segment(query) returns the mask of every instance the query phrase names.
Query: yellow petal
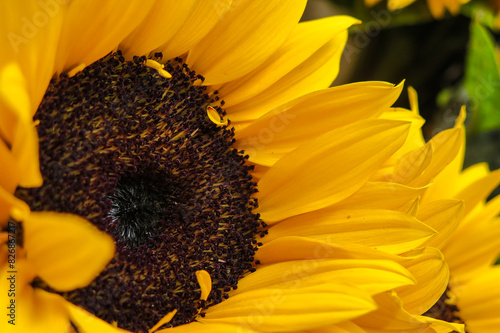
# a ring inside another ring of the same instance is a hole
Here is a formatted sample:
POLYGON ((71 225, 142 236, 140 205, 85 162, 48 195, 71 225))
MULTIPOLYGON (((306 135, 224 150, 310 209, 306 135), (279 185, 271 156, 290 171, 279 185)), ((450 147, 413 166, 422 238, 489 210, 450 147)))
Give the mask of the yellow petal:
POLYGON ((464 206, 463 201, 457 200, 441 200, 428 203, 420 206, 417 216, 418 219, 438 232, 435 235, 423 244, 423 246, 432 246, 441 249, 446 245, 457 229, 460 222, 463 216, 464 206))
POLYGON ((456 191, 451 193, 455 194, 472 185, 476 182, 485 177, 490 173, 490 169, 488 163, 483 162, 472 165, 461 171, 458 177, 457 185, 451 190, 456 189, 456 191))
POLYGON ((246 328, 254 329, 263 332, 284 332, 304 330, 348 320, 374 310, 375 306, 369 296, 364 292, 351 286, 328 283, 318 285, 288 289, 259 289, 250 291, 233 296, 223 302, 209 308, 206 312, 206 317, 197 319, 204 323, 223 323, 240 325, 246 328))
POLYGON ((79 332, 84 333, 130 333, 130 332, 111 325, 101 319, 96 317, 83 309, 69 302, 65 302, 65 305, 69 312, 72 321, 77 327, 79 332))
POLYGON ((224 83, 245 75, 258 66, 277 50, 295 27, 300 18, 305 7, 306 0, 292 0, 288 1, 272 0, 242 0, 231 10, 225 14, 223 18, 189 53, 187 61, 190 67, 205 77, 205 84, 210 85, 224 83), (274 29, 277 25, 281 29, 274 29))
POLYGON ((447 288, 450 274, 448 267, 441 252, 434 248, 427 247, 404 255, 408 259, 398 261, 407 269, 417 281, 415 285, 405 286, 394 289, 402 300, 405 310, 410 313, 418 315, 423 313, 430 309, 440 298, 447 288))
POLYGON ((208 106, 207 109, 207 114, 209 118, 212 122, 218 126, 223 126, 228 124, 228 121, 221 118, 221 117, 217 111, 216 109, 211 106, 208 106))
POLYGON ((493 190, 497 187, 500 182, 500 168, 490 173, 486 176, 475 182, 461 191, 455 195, 455 198, 459 199, 464 201, 465 205, 465 209, 464 214, 468 214, 478 203, 484 201, 493 190))
POLYGON ((271 166, 284 155, 300 145, 304 145, 316 137, 326 132, 362 119, 376 117, 393 104, 400 94, 402 87, 380 82, 368 82, 366 83, 357 83, 335 87, 306 95, 279 107, 269 112, 243 129, 236 132, 237 145, 238 149, 244 149, 251 162, 267 166, 271 166))
POLYGON ((411 111, 416 114, 419 114, 419 109, 418 96, 416 90, 411 86, 409 86, 408 89, 408 97, 411 111))
POLYGON ((425 185, 423 181, 417 178, 429 167, 434 155, 434 149, 432 144, 427 144, 422 147, 409 152, 400 158, 398 160, 394 168, 394 172, 391 178, 391 181, 406 185, 410 185, 414 184, 425 185))
POLYGON ((359 326, 355 324, 350 321, 346 321, 341 323, 318 328, 316 329, 309 330, 306 332, 311 333, 367 333, 366 331, 359 326))
POLYGON ((482 274, 470 282, 457 293, 457 305, 460 310, 460 316, 465 322, 467 327, 467 331, 471 333, 494 332, 500 327, 500 317, 498 313, 500 306, 500 290, 499 286, 500 276, 500 267, 497 266, 482 274))
POLYGON ((19 167, 14 157, 11 153, 9 149, 2 139, 0 139, 0 159, 3 163, 0 163, 0 188, 2 188, 8 192, 13 193, 19 183, 21 176, 19 173, 19 167))
POLYGON ((303 287, 329 283, 336 284, 349 284, 365 291, 372 295, 403 286, 413 285, 415 281, 409 272, 396 262, 388 260, 344 259, 315 259, 298 260, 260 266, 257 271, 241 279, 238 283, 238 289, 229 292, 230 299, 235 296, 263 288, 270 289, 295 289, 299 287, 303 287))
POLYGON ((173 310, 165 315, 161 320, 150 329, 149 328, 149 333, 153 333, 153 332, 157 331, 158 328, 170 322, 173 318, 177 312, 177 310, 173 310))
POLYGON ((355 192, 367 181, 371 174, 388 157, 401 146, 406 138, 408 123, 374 119, 359 122, 333 130, 315 139, 286 155, 271 168, 267 172, 258 183, 260 206, 257 210, 265 221, 271 223, 287 217, 319 209, 333 204, 347 197, 355 192))
MULTIPOLYGON (((496 261, 500 251, 500 222, 498 219, 494 220, 481 220, 475 219, 470 228, 459 229, 454 237, 443 250, 445 256, 453 276, 453 283, 458 285, 463 283, 480 274, 496 261)), ((496 200, 497 208, 499 201, 496 200)))
MULTIPOLYGON (((26 80, 26 91, 30 101, 28 113, 32 116, 44 94, 47 86, 54 73, 54 65, 63 21, 66 11, 66 6, 58 2, 29 0, 21 2, 11 1, 4 1, 0 3, 0 47, 2 51, 0 55, 0 73, 5 64, 14 64, 18 66, 26 80)), ((24 106, 25 101, 18 101, 24 106)))
POLYGON ((297 236, 284 236, 268 242, 264 240, 264 243, 255 254, 255 259, 264 264, 276 263, 294 260, 301 260, 313 258, 318 259, 380 259, 395 260, 395 256, 387 253, 376 250, 372 248, 350 243, 341 243, 325 242, 315 239, 297 236))
POLYGON ((247 325, 246 326, 237 324, 233 325, 229 324, 217 323, 207 323, 191 322, 191 323, 178 326, 157 331, 156 333, 194 333, 192 332, 207 333, 261 333, 258 331, 256 331, 247 325))
POLYGON ((428 329, 423 332, 425 333, 429 333, 433 332, 438 333, 466 333, 465 326, 464 324, 449 322, 424 316, 413 316, 421 321, 427 323, 428 329))
POLYGON ((428 166, 418 178, 412 182, 412 186, 425 186, 439 174, 448 165, 456 158, 460 151, 462 142, 463 130, 462 128, 455 128, 438 133, 427 143, 432 146, 432 158, 428 166))
POLYGON ((123 3, 119 1, 76 0, 67 3, 67 13, 65 14, 58 51, 58 57, 55 72, 63 72, 82 64, 90 64, 101 58, 119 46, 120 42, 136 28, 145 18, 155 1, 150 0, 135 2, 135 1, 123 3))
POLYGON ((380 182, 374 182, 368 181, 356 192, 351 196, 334 205, 338 209, 346 209, 362 207, 364 209, 390 209, 397 210, 409 202, 412 202, 423 194, 424 188, 416 188, 410 187, 396 183, 380 182))
POLYGON ((0 294, 0 302, 3 308, 4 314, 0 324, 0 332, 21 332, 40 333, 67 332, 70 326, 68 313, 64 306, 62 298, 58 295, 52 294, 40 289, 35 289, 30 285, 36 274, 32 266, 24 260, 17 257, 15 272, 8 271, 6 267, 0 271, 0 288, 4 292, 0 294), (6 307, 11 305, 15 308, 12 311, 6 307), (12 290, 15 295, 9 295, 9 290, 12 290), (10 286, 12 281, 15 287, 10 286), (14 320, 10 324, 9 320, 14 320), (15 315, 10 316, 11 312, 15 315))
MULTIPOLYGON (((459 148, 455 156, 448 165, 437 174, 432 181, 434 185, 427 190, 423 199, 425 201, 430 201, 453 197, 461 181, 459 181, 459 176, 463 168, 463 164, 465 151, 465 129, 463 125, 463 121, 465 117, 465 112, 462 110, 457 118, 454 131, 461 131, 458 135, 458 144, 459 148)), ((431 139, 436 141, 436 145, 440 143, 437 141, 445 142, 450 133, 449 130, 439 133, 436 137, 431 139)), ((445 148, 445 153, 436 152, 434 148, 434 152, 445 157, 447 153, 446 149, 456 150, 453 146, 449 148, 445 148)))
POLYGON ((444 15, 445 13, 445 9, 447 9, 451 14, 456 15, 458 14, 460 7, 461 3, 464 3, 464 1, 456 1, 451 0, 453 1, 428 1, 427 3, 429 7, 429 9, 433 17, 437 19, 441 19, 444 15))
POLYGON ((300 65, 292 70, 267 89, 248 100, 234 106, 230 106, 226 109, 232 121, 234 126, 238 129, 246 127, 252 121, 260 117, 269 111, 287 102, 311 92, 317 91, 326 88, 330 85, 337 73, 339 64, 339 58, 347 37, 340 36, 329 42, 300 65), (331 75, 324 75, 328 73, 331 75))
POLYGON ((366 6, 371 7, 380 2, 382 0, 365 0, 364 2, 366 6))
POLYGON ((414 0, 388 0, 387 7, 388 5, 389 10, 393 11, 406 7, 416 1, 414 0))
POLYGON ((200 285, 201 293, 200 299, 206 301, 211 291, 212 287, 212 281, 210 275, 207 271, 203 270, 198 270, 200 271, 196 271, 196 276, 198 284, 200 285))
POLYGON ((387 333, 391 332, 420 333, 431 327, 444 325, 448 326, 450 333, 454 329, 459 332, 463 332, 463 325, 449 323, 426 317, 412 315, 403 309, 401 302, 393 291, 392 293, 386 293, 374 296, 378 309, 368 314, 353 320, 353 322, 364 328, 367 331, 371 333, 387 333))
POLYGON ((459 226, 459 232, 462 235, 466 235, 467 232, 475 228, 480 225, 490 224, 492 220, 500 214, 500 196, 498 195, 484 204, 481 203, 477 205, 475 209, 464 217, 459 226))
MULTIPOLYGON (((342 47, 345 43, 347 36, 339 36, 329 42, 300 65, 291 71, 267 89, 248 100, 234 106, 230 106, 226 109, 232 120, 233 125, 237 130, 248 126, 253 120, 257 119, 271 110, 287 102, 311 92, 326 88, 331 84, 333 77, 337 74, 342 47), (328 73, 331 75, 324 75, 328 73)), ((236 81, 240 81, 245 78, 241 78, 236 81)))
POLYGON ((186 19, 191 12, 197 0, 185 0, 181 1, 173 0, 155 1, 153 6, 147 15, 131 34, 126 37, 120 44, 119 49, 122 50, 125 57, 130 59, 134 56, 140 56, 145 55, 169 41, 186 22, 186 19))
POLYGON ((416 217, 420 204, 420 198, 417 198, 412 201, 409 202, 405 205, 399 208, 398 211, 413 217, 416 217))
POLYGON ((411 250, 420 245, 432 236, 436 232, 431 228, 413 217, 396 211, 384 210, 356 210, 338 211, 333 210, 320 210, 296 216, 283 221, 271 227, 263 240, 268 242, 277 238, 287 236, 299 236, 308 237, 328 242, 352 243, 372 247, 378 250, 395 254, 401 253, 411 250))
MULTIPOLYGON (((360 21, 347 16, 336 16, 318 20, 300 23, 297 26, 282 46, 257 68, 248 74, 234 81, 228 83, 224 85, 218 90, 223 97, 226 103, 229 114, 231 114, 231 106, 244 102, 267 90, 277 82, 297 67, 304 67, 304 63, 315 53, 331 40, 336 37, 343 37, 344 43, 337 42, 336 70, 324 74, 325 82, 317 89, 327 88, 331 83, 335 77, 338 70, 341 52, 347 38, 347 28, 360 21)), ((303 91, 303 95, 310 91, 303 91)))
POLYGON ((30 209, 28 205, 23 201, 18 199, 11 193, 0 187, 0 226, 6 225, 8 219, 12 216, 15 220, 19 221, 23 221, 29 215, 30 209))
MULTIPOLYGON (((34 187, 41 186, 42 182, 42 177, 39 168, 38 156, 39 152, 38 145, 38 136, 32 120, 31 111, 31 103, 27 88, 27 83, 18 65, 12 63, 0 68, 0 138, 6 141, 10 144, 12 157, 15 159, 18 167, 17 174, 19 178, 19 185, 25 187, 34 187)), ((11 177, 15 178, 16 174, 11 177)))
POLYGON ((382 114, 379 118, 387 119, 407 121, 411 122, 411 125, 407 141, 405 143, 401 149, 396 153, 400 156, 412 150, 422 147, 425 143, 421 129, 425 121, 417 112, 411 111, 411 112, 405 109, 399 108, 391 108, 382 114))
POLYGON ((70 214, 46 212, 42 213, 33 212, 24 223, 25 248, 31 261, 36 267, 38 275, 53 288, 59 291, 66 291, 86 286, 99 274, 113 256, 115 247, 112 238, 99 230, 83 218, 70 214))
POLYGON ((227 12, 238 3, 232 0, 221 0, 213 1, 197 0, 192 10, 179 30, 163 45, 156 50, 163 53, 164 59, 170 59, 184 54, 198 44, 199 41, 209 33, 216 23, 223 19, 227 12))
POLYGON ((159 74, 165 78, 168 79, 172 77, 172 75, 165 70, 164 69, 164 65, 157 62, 157 61, 150 59, 146 59, 146 66, 148 66, 156 70, 158 73, 159 74))

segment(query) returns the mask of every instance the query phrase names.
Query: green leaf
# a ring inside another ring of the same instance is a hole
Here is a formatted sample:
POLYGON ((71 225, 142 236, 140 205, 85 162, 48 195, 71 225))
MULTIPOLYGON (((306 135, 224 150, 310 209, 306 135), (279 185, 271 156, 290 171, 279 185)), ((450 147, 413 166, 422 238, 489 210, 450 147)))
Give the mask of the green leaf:
POLYGON ((469 95, 470 109, 472 115, 471 128, 471 132, 482 132, 494 129, 500 128, 500 76, 493 39, 490 32, 477 21, 473 20, 470 27, 470 39, 467 53, 464 85, 469 95))
POLYGON ((476 1, 471 1, 461 6, 461 14, 462 14, 472 19, 477 21, 483 25, 492 28, 495 20, 495 14, 491 5, 487 3, 476 1))

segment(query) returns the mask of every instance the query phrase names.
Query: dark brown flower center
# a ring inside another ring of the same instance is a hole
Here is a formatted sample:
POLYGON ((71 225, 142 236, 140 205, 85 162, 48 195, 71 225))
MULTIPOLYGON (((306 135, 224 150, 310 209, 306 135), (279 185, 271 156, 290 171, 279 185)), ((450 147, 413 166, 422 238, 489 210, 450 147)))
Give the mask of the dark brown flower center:
POLYGON ((450 289, 447 289, 440 298, 424 315, 425 316, 445 321, 455 323, 464 324, 464 322, 459 316, 459 310, 457 306, 451 303, 448 294, 450 289))
POLYGON ((145 57, 126 62, 118 52, 93 64, 70 79, 64 75, 52 81, 35 117, 39 122, 40 156, 44 185, 36 189, 18 189, 16 193, 36 211, 48 210, 78 214, 113 236, 117 246, 116 254, 105 270, 87 287, 62 294, 65 298, 108 322, 128 330, 146 332, 171 310, 178 310, 169 327, 191 322, 202 309, 222 301, 242 276, 254 270, 252 266, 257 245, 254 237, 260 225, 259 217, 251 211, 258 205, 252 196, 256 190, 244 158, 232 148, 233 132, 225 127, 218 127, 209 120, 205 109, 217 98, 197 83, 202 79, 178 59, 164 65, 173 78, 167 80, 145 64, 145 57), (213 281, 212 291, 207 301, 200 301, 200 289, 194 273, 199 270, 209 271, 213 281))

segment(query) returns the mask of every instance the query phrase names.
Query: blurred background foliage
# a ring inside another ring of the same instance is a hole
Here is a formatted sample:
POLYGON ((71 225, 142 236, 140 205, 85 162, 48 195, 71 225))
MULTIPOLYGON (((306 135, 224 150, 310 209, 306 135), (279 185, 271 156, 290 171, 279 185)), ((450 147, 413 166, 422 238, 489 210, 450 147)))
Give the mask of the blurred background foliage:
MULTIPOLYGON (((370 80, 379 80, 398 83, 405 79, 405 87, 413 86, 418 91, 420 112, 426 120, 423 130, 426 139, 445 129, 452 127, 462 104, 467 106, 467 142, 465 166, 481 162, 488 162, 492 170, 500 168, 500 54, 498 47, 500 40, 500 21, 497 17, 497 0, 472 0, 460 6, 460 11, 454 15, 446 11, 442 18, 432 17, 427 2, 444 0, 416 0, 405 8, 389 11, 386 0, 382 0, 369 8, 363 0, 310 0, 302 20, 307 20, 331 15, 346 14, 360 19, 364 23, 350 28, 350 37, 342 58, 340 74, 333 85, 370 80)), ((409 108, 409 102, 405 92, 397 102, 397 106, 409 108)), ((499 188, 493 194, 500 194, 499 188)))

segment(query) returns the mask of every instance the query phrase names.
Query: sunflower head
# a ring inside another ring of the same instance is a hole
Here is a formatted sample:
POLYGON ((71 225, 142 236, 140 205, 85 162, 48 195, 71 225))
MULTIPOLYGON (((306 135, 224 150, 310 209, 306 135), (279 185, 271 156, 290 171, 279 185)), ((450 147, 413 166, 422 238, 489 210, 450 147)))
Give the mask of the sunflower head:
MULTIPOLYGON (((193 84, 204 79, 192 71, 178 58, 165 64, 164 70, 171 74, 170 78, 148 65, 155 60, 138 57, 127 62, 118 51, 91 65, 72 77, 63 75, 53 80, 35 116, 40 141, 41 163, 44 185, 33 189, 18 189, 17 196, 29 203, 33 211, 70 212, 86 218, 101 230, 113 235, 117 246, 116 254, 106 269, 88 287, 61 294, 67 299, 105 320, 132 331, 146 330, 160 320, 167 311, 177 310, 171 326, 191 322, 203 307, 222 301, 237 284, 239 278, 251 271, 254 253, 257 247, 254 237, 260 225, 258 216, 251 211, 258 203, 252 196, 256 191, 244 157, 232 148, 233 132, 225 127, 215 125, 207 116, 207 107, 218 100, 216 94, 208 94, 205 87, 193 84), (200 300, 201 291, 195 273, 202 270, 209 272, 214 285, 209 301, 200 300)), ((37 286, 50 290, 41 280, 37 286)))

